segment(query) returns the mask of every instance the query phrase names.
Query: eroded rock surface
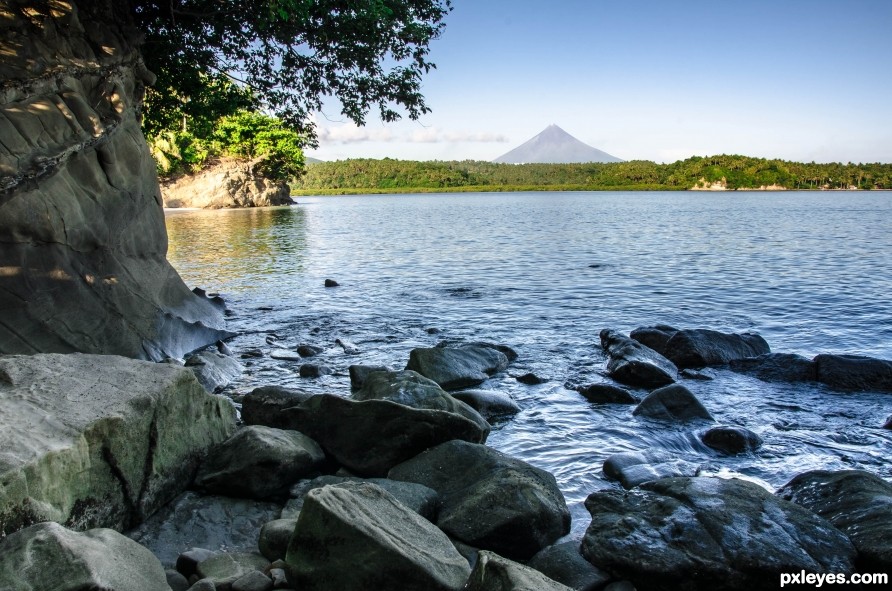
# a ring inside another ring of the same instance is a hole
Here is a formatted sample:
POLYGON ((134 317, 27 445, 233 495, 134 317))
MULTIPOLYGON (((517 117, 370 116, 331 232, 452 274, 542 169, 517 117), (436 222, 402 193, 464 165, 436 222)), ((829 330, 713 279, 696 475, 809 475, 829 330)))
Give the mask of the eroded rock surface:
POLYGON ((230 159, 223 159, 192 175, 185 175, 164 183, 161 188, 165 208, 198 208, 211 209, 292 205, 288 183, 265 178, 257 169, 257 161, 230 159))

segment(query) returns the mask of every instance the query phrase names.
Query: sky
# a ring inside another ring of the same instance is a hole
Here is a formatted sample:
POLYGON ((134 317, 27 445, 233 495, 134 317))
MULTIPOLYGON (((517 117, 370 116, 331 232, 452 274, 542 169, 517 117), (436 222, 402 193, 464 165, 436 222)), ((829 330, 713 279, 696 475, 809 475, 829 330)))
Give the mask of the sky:
POLYGON ((696 155, 733 154, 808 162, 892 162, 892 0, 454 0, 443 35, 431 44, 431 60, 438 66, 423 79, 423 93, 432 112, 417 120, 385 124, 371 114, 362 129, 348 122, 335 103, 328 103, 316 118, 321 146, 306 155, 325 160, 386 157, 410 160, 492 160, 529 139, 553 123, 582 141, 622 159, 671 162, 696 155))

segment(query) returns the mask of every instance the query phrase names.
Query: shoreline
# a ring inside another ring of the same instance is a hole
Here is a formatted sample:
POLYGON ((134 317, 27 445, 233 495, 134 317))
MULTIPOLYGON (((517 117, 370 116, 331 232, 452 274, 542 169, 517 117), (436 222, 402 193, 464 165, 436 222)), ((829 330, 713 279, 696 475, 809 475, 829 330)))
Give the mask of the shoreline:
POLYGON ((292 190, 291 194, 292 198, 355 195, 427 194, 450 193, 498 193, 521 192, 599 192, 603 193, 614 192, 695 192, 699 193, 722 192, 804 193, 819 192, 859 192, 863 193, 888 192, 892 189, 789 189, 745 188, 716 190, 683 188, 666 186, 648 187, 637 186, 599 187, 576 185, 530 186, 473 186, 451 187, 373 188, 313 189, 292 190))

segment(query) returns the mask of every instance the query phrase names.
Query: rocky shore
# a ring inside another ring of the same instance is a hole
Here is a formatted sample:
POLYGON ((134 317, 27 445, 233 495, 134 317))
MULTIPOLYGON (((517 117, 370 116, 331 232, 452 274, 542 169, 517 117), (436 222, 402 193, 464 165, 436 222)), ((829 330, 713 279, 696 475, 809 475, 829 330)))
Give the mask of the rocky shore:
MULTIPOLYGON (((121 590, 438 589, 490 591, 508 589, 744 589, 776 587, 782 572, 888 573, 892 560, 892 484, 865 471, 815 471, 799 474, 774 493, 745 480, 699 476, 699 465, 664 453, 644 450, 611 455, 601 469, 618 486, 593 490, 584 504, 592 519, 582 537, 569 537, 571 514, 553 475, 485 445, 493 421, 508 420, 519 407, 497 390, 474 389, 509 370, 518 353, 503 344, 443 342, 443 346, 411 349, 405 369, 351 365, 351 391, 317 394, 274 386, 258 387, 241 399, 239 427, 230 399, 211 393, 243 369, 224 343, 177 363, 158 364, 94 355, 0 356, 0 400, 5 408, 0 479, 0 589, 97 588, 121 590)), ((843 391, 892 391, 892 362, 826 354, 812 360, 776 355, 759 335, 656 327, 639 328, 628 336, 606 329, 599 336, 607 358, 605 382, 578 387, 581 395, 600 404, 629 404, 631 414, 699 429, 705 445, 725 455, 760 453, 760 436, 736 425, 721 425, 682 383, 709 366, 750 372, 764 380, 812 380, 843 391)), ((311 361, 319 352, 305 345, 302 358, 311 361)), ((357 347, 343 341, 345 355, 357 347)))

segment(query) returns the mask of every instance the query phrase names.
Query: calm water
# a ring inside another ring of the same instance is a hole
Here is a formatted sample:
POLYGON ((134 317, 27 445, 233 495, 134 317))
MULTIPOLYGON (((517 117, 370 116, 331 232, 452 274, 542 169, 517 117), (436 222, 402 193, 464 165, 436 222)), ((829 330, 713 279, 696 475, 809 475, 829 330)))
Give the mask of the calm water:
POLYGON ((655 323, 763 334, 774 350, 812 356, 820 352, 856 353, 892 359, 892 193, 605 193, 599 192, 372 196, 305 198, 292 208, 168 213, 169 258, 188 284, 221 293, 231 307, 230 329, 243 333, 229 344, 236 353, 255 347, 268 352, 267 335, 275 335, 284 348, 305 342, 327 348, 320 360, 338 372, 317 381, 298 378, 298 363, 263 358, 232 389, 241 394, 261 384, 279 384, 348 395, 347 367, 356 362, 404 367, 410 350, 446 339, 495 341, 513 346, 521 356, 508 372, 483 386, 508 392, 524 410, 492 432, 488 444, 554 473, 573 510, 575 534, 589 523, 581 502, 593 490, 610 486, 601 473, 602 461, 617 451, 662 448, 702 464, 704 474, 742 477, 776 488, 803 470, 861 468, 891 479, 892 432, 879 428, 892 410, 892 395, 834 393, 818 387, 768 384, 724 370, 708 370, 714 381, 685 381, 720 423, 745 426, 761 435, 766 445, 757 453, 727 460, 697 442, 698 426, 671 427, 631 416, 631 407, 591 404, 564 384, 601 381, 605 358, 597 344, 601 328, 631 329, 655 323), (525 387, 511 377, 531 370, 549 382, 525 387), (349 339, 362 353, 347 357, 334 339, 349 339), (324 288, 325 278, 338 280, 340 288, 324 288))

